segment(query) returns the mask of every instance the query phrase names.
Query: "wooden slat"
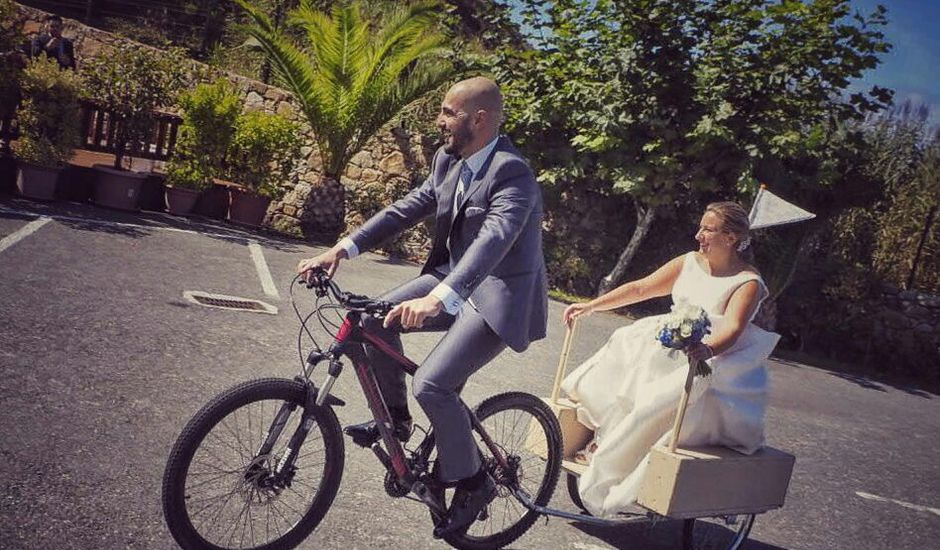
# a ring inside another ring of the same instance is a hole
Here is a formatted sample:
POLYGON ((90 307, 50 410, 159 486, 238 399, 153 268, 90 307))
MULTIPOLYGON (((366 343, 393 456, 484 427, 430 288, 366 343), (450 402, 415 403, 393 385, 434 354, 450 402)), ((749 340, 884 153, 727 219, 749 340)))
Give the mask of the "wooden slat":
POLYGON ((165 119, 158 120, 158 133, 156 143, 156 156, 161 160, 165 160, 168 156, 164 150, 167 130, 167 127, 171 122, 165 119))
POLYGON ((172 153, 175 149, 175 145, 177 140, 178 128, 178 124, 172 123, 170 127, 170 132, 168 150, 168 157, 172 155, 172 153))
POLYGON ((101 150, 103 150, 111 152, 116 151, 115 143, 116 129, 119 123, 114 113, 108 112, 106 117, 107 123, 107 131, 104 144, 102 146, 101 150))
POLYGON ((96 107, 95 116, 95 127, 94 140, 92 144, 92 149, 95 150, 101 147, 101 143, 104 121, 104 111, 101 109, 96 107))
POLYGON ((85 145, 88 143, 89 137, 92 132, 92 128, 95 112, 94 107, 87 104, 81 104, 82 114, 82 119, 81 134, 82 144, 85 145))

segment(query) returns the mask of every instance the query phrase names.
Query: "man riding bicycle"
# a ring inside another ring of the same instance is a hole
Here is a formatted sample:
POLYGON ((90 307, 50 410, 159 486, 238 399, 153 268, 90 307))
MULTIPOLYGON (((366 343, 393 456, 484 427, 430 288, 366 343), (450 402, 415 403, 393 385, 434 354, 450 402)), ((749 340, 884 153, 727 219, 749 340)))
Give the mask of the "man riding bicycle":
MULTIPOLYGON (((547 287, 541 235, 543 211, 541 192, 530 168, 506 136, 499 136, 503 105, 499 87, 489 79, 478 77, 456 83, 446 94, 436 121, 446 141, 433 158, 430 175, 420 186, 373 217, 325 253, 299 262, 298 272, 308 274, 318 266, 333 274, 342 259, 351 259, 434 214, 435 222, 434 238, 428 259, 418 277, 380 297, 397 304, 382 322, 368 317, 364 322, 399 352, 401 331, 447 331, 414 375, 413 394, 434 427, 438 454, 437 475, 443 485, 457 487, 453 500, 434 535, 440 537, 464 530, 496 495, 495 483, 484 470, 471 431, 470 419, 458 396, 468 378, 507 347, 522 353, 531 342, 545 337, 547 317, 547 287)), ((409 439, 411 427, 403 372, 385 355, 367 345, 367 351, 394 421, 394 433, 402 441, 409 439)), ((367 445, 381 437, 373 421, 347 427, 346 432, 358 443, 367 445)))

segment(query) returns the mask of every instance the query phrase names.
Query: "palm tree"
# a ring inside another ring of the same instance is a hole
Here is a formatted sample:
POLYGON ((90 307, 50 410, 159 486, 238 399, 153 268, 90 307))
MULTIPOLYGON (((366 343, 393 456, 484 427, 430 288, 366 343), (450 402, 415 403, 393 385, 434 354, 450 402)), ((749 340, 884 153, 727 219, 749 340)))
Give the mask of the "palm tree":
POLYGON ((345 213, 345 193, 339 178, 350 160, 376 132, 409 104, 443 84, 452 75, 452 67, 443 60, 445 37, 436 31, 439 5, 432 1, 422 1, 395 8, 377 18, 382 25, 375 29, 357 2, 337 2, 329 15, 317 9, 310 0, 304 0, 289 15, 288 24, 304 32, 304 41, 294 40, 279 29, 267 14, 247 0, 235 0, 249 14, 251 23, 244 28, 258 43, 281 85, 293 95, 314 132, 323 167, 323 178, 310 194, 304 209, 310 214, 300 222, 304 231, 333 232, 341 229, 345 213))

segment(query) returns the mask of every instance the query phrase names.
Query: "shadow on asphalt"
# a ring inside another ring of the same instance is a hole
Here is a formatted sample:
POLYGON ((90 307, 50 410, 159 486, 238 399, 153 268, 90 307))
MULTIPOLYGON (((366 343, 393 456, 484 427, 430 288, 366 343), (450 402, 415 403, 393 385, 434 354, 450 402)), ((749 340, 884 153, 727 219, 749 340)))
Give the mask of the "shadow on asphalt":
MULTIPOLYGON (((626 549, 663 550, 674 550, 683 548, 682 539, 682 532, 683 522, 675 520, 664 520, 656 522, 646 522, 642 521, 614 527, 605 527, 575 522, 570 522, 571 526, 616 548, 626 549)), ((785 550, 787 548, 761 542, 752 538, 748 538, 742 547, 748 550, 785 550)), ((731 530, 720 528, 727 533, 721 534, 721 539, 731 536, 731 530)))
POLYGON ((875 381, 860 375, 841 372, 829 372, 830 375, 852 382, 864 388, 882 392, 886 392, 888 386, 908 394, 926 399, 933 399, 934 395, 924 390, 902 385, 883 383, 875 381))
POLYGON ((191 216, 176 216, 159 212, 127 212, 84 203, 68 202, 39 202, 13 197, 0 197, 0 215, 20 218, 42 216, 47 216, 70 228, 111 234, 134 238, 149 236, 156 231, 170 229, 190 231, 215 239, 238 242, 254 241, 267 248, 289 253, 298 253, 302 245, 309 243, 267 231, 195 215, 191 216))
MULTIPOLYGON (((908 383, 886 379, 875 379, 865 375, 838 370, 839 366, 828 366, 821 360, 819 364, 811 365, 813 368, 824 371, 831 376, 851 382, 865 389, 887 393, 889 388, 914 396, 930 400, 936 398, 936 393, 915 387, 908 383)), ((801 368, 808 366, 802 363, 775 355, 771 359, 777 363, 790 367, 801 368)))

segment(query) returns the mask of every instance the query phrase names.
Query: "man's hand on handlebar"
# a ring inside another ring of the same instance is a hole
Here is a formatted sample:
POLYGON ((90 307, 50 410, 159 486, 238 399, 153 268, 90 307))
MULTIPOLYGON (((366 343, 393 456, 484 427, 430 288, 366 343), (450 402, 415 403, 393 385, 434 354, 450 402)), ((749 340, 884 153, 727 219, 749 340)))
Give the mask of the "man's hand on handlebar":
POLYGON ((314 269, 319 267, 326 270, 329 277, 332 277, 336 271, 341 260, 347 258, 347 254, 346 250, 338 246, 334 246, 333 248, 318 256, 300 261, 297 268, 297 272, 302 275, 305 281, 309 283, 311 279, 314 269))
POLYGON ((397 304, 388 314, 385 318, 383 325, 386 328, 390 327, 397 317, 403 329, 408 329, 421 328, 426 318, 437 316, 443 309, 443 304, 436 296, 428 295, 424 297, 410 300, 397 304))

